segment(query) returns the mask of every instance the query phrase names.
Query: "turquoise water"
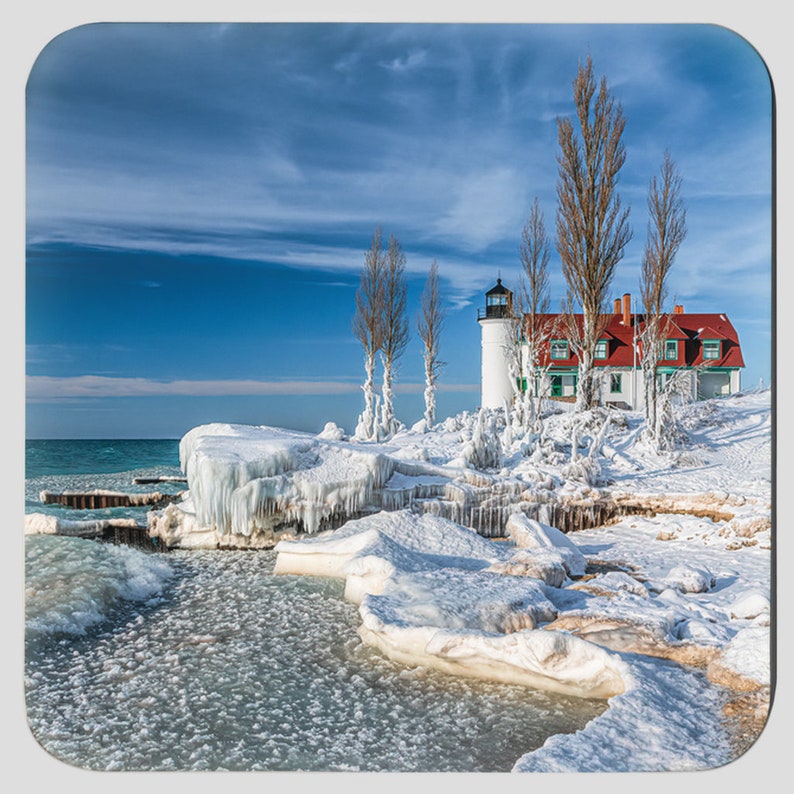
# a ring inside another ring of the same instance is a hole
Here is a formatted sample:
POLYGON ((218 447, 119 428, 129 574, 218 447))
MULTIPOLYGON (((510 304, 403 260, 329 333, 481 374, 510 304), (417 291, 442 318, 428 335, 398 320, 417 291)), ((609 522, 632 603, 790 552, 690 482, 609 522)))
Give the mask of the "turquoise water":
MULTIPOLYGON (((26 644, 25 686, 29 728, 46 751, 71 765, 96 770, 257 770, 430 772, 509 771, 520 755, 541 745, 550 734, 575 731, 604 710, 605 704, 450 676, 421 668, 411 668, 385 660, 358 639, 358 609, 343 599, 343 582, 333 579, 273 575, 274 552, 186 551, 155 553, 95 541, 42 535, 26 537, 26 644)), ((36 496, 42 490, 105 488, 128 490, 134 477, 179 474, 177 441, 57 442, 28 442, 26 512, 44 511, 36 496)), ((119 511, 77 511, 50 505, 47 509, 71 518, 119 511)))

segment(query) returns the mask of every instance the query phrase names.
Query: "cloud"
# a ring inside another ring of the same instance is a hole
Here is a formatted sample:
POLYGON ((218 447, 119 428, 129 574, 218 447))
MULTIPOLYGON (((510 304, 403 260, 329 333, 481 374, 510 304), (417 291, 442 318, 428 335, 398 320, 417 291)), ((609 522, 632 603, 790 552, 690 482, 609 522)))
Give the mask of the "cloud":
POLYGON ((458 240, 465 249, 479 251, 509 235, 514 235, 522 222, 521 211, 526 204, 525 197, 526 187, 516 170, 503 166, 467 174, 456 182, 450 192, 457 198, 445 214, 435 222, 435 233, 458 240))
MULTIPOLYGON (((358 383, 335 381, 310 381, 302 380, 280 381, 232 380, 189 380, 159 381, 142 378, 120 378, 90 375, 70 377, 28 376, 26 380, 26 393, 29 402, 48 402, 79 398, 190 396, 197 397, 265 396, 333 395, 358 393, 361 387, 358 383)), ((438 391, 453 392, 479 391, 479 384, 443 384, 438 391)), ((395 391, 402 393, 417 393, 425 389, 423 384, 404 383, 395 385, 395 391)))
POLYGON ((406 55, 397 57, 389 61, 381 61, 379 65, 388 70, 394 72, 404 72, 418 67, 425 63, 427 58, 427 50, 415 50, 406 55))

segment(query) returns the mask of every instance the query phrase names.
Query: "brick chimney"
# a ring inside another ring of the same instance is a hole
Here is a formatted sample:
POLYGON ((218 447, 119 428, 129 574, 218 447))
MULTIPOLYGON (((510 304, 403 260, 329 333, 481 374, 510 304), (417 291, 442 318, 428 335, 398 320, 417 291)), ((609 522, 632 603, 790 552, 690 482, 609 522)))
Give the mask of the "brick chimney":
POLYGON ((674 308, 674 314, 682 314, 684 313, 684 309, 683 305, 675 305, 674 308))
POLYGON ((621 302, 620 298, 616 298, 615 300, 614 298, 614 314, 617 315, 621 314, 621 302))
POLYGON ((626 327, 631 325, 631 296, 628 292, 623 295, 623 323, 626 327))

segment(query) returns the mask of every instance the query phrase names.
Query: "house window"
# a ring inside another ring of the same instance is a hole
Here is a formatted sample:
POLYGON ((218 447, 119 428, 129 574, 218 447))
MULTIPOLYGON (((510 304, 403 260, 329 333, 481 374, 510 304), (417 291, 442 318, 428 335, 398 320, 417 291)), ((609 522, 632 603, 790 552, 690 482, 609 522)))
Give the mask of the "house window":
POLYGON ((720 340, 704 340, 702 344, 702 356, 704 360, 711 359, 718 359, 720 356, 720 340))
POLYGON ((622 373, 612 373, 610 376, 610 393, 614 394, 618 393, 622 393, 622 373))
POLYGON ((551 397, 558 397, 562 396, 562 375, 551 375, 551 397))
POLYGON ((665 360, 676 360, 678 357, 678 344, 677 340, 666 340, 665 345, 664 356, 665 360))
POLYGON ((568 340, 551 340, 550 345, 550 355, 551 359, 565 360, 569 358, 568 351, 568 340))
POLYGON ((607 340, 601 338, 596 344, 594 355, 594 358, 597 359, 603 360, 607 359, 607 340))

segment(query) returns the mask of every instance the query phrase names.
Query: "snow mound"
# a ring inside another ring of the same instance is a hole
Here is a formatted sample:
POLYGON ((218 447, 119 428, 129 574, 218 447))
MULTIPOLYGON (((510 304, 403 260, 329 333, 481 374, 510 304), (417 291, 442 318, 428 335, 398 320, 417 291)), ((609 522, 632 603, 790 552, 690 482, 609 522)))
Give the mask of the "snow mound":
MULTIPOLYGON (((608 697, 625 690, 620 662, 606 650, 565 634, 534 637, 532 630, 554 620, 558 611, 550 598, 547 584, 532 576, 502 575, 498 568, 514 559, 515 547, 489 540, 447 519, 407 510, 381 513, 349 522, 337 530, 298 540, 282 540, 276 547, 275 574, 334 575, 346 579, 345 598, 359 605, 362 640, 393 659, 406 664, 432 666, 448 672, 522 684, 585 697, 608 697), (521 639, 508 641, 504 637, 519 633, 521 639)), ((520 549, 522 554, 555 555, 559 547, 543 546, 537 549, 520 549)), ((562 582, 566 573, 558 557, 554 557, 562 582)))
POLYGON ((625 691, 632 684, 628 666, 616 655, 571 635, 540 630, 523 630, 507 634, 445 629, 435 629, 431 627, 380 623, 371 612, 359 631, 361 638, 395 661, 414 666, 419 665, 430 667, 449 673, 519 685, 580 697, 609 698, 625 691))
POLYGON ((521 513, 512 513, 507 522, 506 527, 511 539, 516 546, 523 549, 554 549, 560 556, 561 560, 569 575, 575 577, 584 575, 586 570, 586 561, 584 556, 577 547, 566 535, 556 528, 532 519, 521 513))
POLYGON ((665 579, 667 585, 682 592, 689 593, 704 593, 714 588, 716 581, 714 576, 705 566, 695 566, 683 563, 672 568, 665 579))
POLYGON ((274 547, 277 554, 275 573, 345 577, 349 575, 363 576, 366 567, 362 560, 378 560, 382 570, 414 570, 428 566, 478 570, 510 555, 510 549, 492 542, 448 519, 428 514, 419 514, 405 510, 390 512, 385 511, 348 522, 341 528, 296 540, 282 540, 274 547))

